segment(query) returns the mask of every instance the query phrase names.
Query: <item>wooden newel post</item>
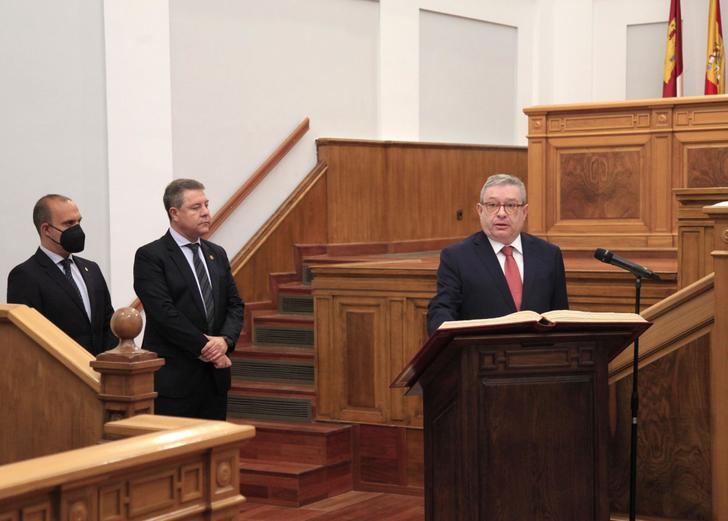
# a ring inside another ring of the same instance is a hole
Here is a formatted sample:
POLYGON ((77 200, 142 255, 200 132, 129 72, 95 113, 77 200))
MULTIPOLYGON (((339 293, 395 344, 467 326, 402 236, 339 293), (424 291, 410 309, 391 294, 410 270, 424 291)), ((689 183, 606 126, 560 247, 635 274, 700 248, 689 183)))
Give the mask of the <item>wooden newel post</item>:
POLYGON ((112 332, 120 339, 119 345, 115 348, 100 354, 90 365, 101 374, 101 390, 99 397, 104 404, 104 422, 126 418, 140 414, 154 414, 154 399, 157 394, 154 390, 154 372, 164 365, 164 359, 158 357, 156 353, 144 350, 135 345, 134 339, 141 332, 142 320, 139 312, 135 308, 127 307, 116 310, 111 321, 112 332))
POLYGON ((717 205, 704 207, 704 212, 714 220, 713 243, 715 249, 711 253, 713 258, 714 272, 715 318, 710 344, 710 408, 711 442, 712 496, 713 521, 728 521, 728 377, 728 321, 724 315, 728 298, 728 205, 721 203, 717 205))

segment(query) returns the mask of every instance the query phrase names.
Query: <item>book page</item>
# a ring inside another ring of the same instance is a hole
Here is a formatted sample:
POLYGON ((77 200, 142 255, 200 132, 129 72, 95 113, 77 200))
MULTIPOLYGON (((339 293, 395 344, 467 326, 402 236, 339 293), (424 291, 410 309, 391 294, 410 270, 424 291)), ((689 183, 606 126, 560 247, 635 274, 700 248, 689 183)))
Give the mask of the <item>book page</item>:
POLYGON ((438 330, 467 327, 475 327, 493 325, 517 323, 524 323, 537 322, 542 319, 542 315, 533 311, 526 310, 499 317, 483 319, 478 319, 454 321, 446 321, 439 326, 438 330))
POLYGON ((550 321, 555 323, 560 322, 566 323, 573 322, 647 322, 641 316, 633 313, 611 312, 595 312, 571 310, 555 310, 543 313, 543 317, 550 321))

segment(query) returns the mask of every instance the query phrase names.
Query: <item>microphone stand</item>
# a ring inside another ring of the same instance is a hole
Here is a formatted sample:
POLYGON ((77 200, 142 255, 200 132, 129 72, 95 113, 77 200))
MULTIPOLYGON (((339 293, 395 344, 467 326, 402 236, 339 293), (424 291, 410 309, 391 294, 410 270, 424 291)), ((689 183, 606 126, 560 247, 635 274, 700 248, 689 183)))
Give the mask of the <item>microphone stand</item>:
MULTIPOLYGON (((634 345, 633 372, 631 402, 632 421, 631 428, 630 478, 629 515, 629 521, 635 521, 636 517, 637 477, 637 454, 638 432, 638 413, 639 405, 638 382, 639 342, 639 338, 635 338, 634 345)), ((640 314, 640 304, 641 284, 642 280, 640 276, 636 276, 635 283, 636 298, 635 301, 635 313, 640 314)))

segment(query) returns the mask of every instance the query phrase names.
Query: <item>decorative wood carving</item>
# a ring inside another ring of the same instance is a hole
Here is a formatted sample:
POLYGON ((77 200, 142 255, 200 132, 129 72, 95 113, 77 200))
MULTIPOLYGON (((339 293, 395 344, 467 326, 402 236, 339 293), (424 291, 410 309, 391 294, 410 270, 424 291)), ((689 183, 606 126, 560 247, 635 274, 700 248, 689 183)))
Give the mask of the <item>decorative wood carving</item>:
POLYGON ((560 219, 640 219, 640 165, 641 155, 639 150, 621 150, 598 152, 561 152, 560 157, 560 219))
POLYGON ((728 186, 728 142, 719 144, 711 144, 711 146, 694 146, 686 147, 687 159, 687 187, 692 188, 719 187, 728 186))
POLYGON ((121 521, 133 519, 235 519, 244 498, 239 494, 239 446, 256 433, 254 427, 200 420, 188 421, 170 417, 160 422, 152 416, 137 416, 132 419, 110 424, 110 429, 118 433, 145 432, 156 429, 164 432, 143 435, 33 460, 29 460, 0 467, 0 521, 14 520, 121 521))
POLYGON ((616 248, 629 244, 634 247, 673 248, 677 246, 677 206, 672 193, 674 189, 693 187, 718 187, 728 185, 728 100, 722 97, 698 97, 530 107, 524 110, 529 119, 529 231, 561 245, 616 248), (603 181, 586 188, 584 179, 603 181), (545 128, 535 124, 546 119, 545 128), (611 159, 599 154, 614 154, 611 159))

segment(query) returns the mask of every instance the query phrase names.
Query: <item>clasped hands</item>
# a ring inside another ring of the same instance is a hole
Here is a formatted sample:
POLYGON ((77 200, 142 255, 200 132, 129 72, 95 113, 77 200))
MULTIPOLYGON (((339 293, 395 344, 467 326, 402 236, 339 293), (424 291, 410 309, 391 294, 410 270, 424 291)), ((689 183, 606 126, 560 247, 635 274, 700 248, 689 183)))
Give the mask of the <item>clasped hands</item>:
POLYGON ((227 343, 224 337, 220 336, 211 336, 205 335, 208 341, 203 347, 201 351, 200 358, 203 361, 212 363, 216 369, 229 368, 232 364, 230 358, 226 355, 228 347, 227 343))

